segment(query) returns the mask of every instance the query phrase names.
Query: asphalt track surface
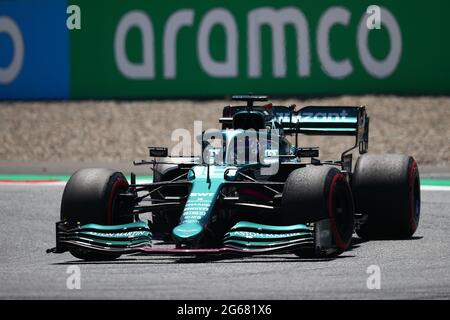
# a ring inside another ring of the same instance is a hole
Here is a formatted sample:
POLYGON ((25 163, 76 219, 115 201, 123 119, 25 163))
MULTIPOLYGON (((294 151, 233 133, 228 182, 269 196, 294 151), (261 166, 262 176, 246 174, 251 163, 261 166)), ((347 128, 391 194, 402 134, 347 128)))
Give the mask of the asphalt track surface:
POLYGON ((289 255, 264 256, 216 261, 203 261, 190 258, 135 256, 123 257, 114 262, 85 262, 75 259, 68 253, 58 255, 45 253, 45 249, 54 246, 54 224, 59 216, 59 206, 64 186, 14 185, 0 185, 0 299, 230 299, 437 299, 450 299, 450 191, 422 191, 422 216, 419 228, 413 240, 361 242, 355 235, 352 249, 333 260, 308 261, 289 255), (81 273, 81 289, 67 290, 67 268, 72 265, 80 266, 81 273), (381 272, 381 289, 367 289, 367 268, 372 265, 379 265, 381 272))

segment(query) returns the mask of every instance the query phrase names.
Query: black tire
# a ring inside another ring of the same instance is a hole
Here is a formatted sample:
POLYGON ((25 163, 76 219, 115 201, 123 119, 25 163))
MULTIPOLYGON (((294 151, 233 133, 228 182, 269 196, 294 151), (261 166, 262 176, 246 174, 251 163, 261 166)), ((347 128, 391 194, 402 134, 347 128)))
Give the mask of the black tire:
POLYGON ((354 206, 350 187, 343 173, 334 167, 322 166, 311 166, 294 170, 288 177, 283 190, 282 205, 282 210, 283 224, 289 225, 298 224, 304 224, 310 222, 315 222, 325 219, 330 219, 330 226, 332 237, 339 253, 344 251, 349 247, 352 238, 354 223, 354 206))
MULTIPOLYGON (((119 205, 117 201, 117 194, 128 189, 128 182, 122 173, 107 169, 100 168, 80 169, 72 175, 65 187, 61 203, 61 220, 67 220, 70 226, 82 225, 90 223, 94 223, 104 225, 109 225, 133 222, 133 217, 119 217, 118 211, 119 205)), ((72 255, 80 259, 89 260, 109 260, 117 258, 121 255, 119 254, 102 253, 80 248, 71 248, 70 251, 72 255)))
POLYGON ((391 155, 363 155, 357 161, 352 181, 352 186, 355 202, 356 212, 368 215, 368 221, 357 230, 357 234, 364 239, 399 239, 410 238, 417 229, 420 217, 420 190, 419 173, 417 163, 411 156, 389 154, 391 155))

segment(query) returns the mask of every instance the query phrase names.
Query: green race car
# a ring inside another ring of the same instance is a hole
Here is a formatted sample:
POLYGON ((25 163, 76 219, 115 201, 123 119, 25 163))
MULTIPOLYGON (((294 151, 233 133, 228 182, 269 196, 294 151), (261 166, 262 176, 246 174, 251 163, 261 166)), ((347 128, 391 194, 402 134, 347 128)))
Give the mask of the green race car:
POLYGON ((224 107, 220 122, 223 129, 204 131, 197 139, 202 147, 202 154, 188 157, 168 156, 168 148, 154 147, 148 148, 152 160, 136 162, 135 165, 148 165, 153 173, 153 183, 137 184, 135 174, 128 182, 122 173, 100 168, 84 169, 75 172, 66 185, 61 202, 61 221, 56 223, 56 247, 47 252, 62 253, 68 251, 77 258, 89 260, 110 260, 125 254, 140 254, 236 256, 277 253, 293 253, 303 258, 336 256, 350 248, 354 232, 363 239, 395 239, 412 237, 417 228, 420 216, 420 191, 418 167, 413 157, 402 155, 368 155, 369 120, 364 107, 342 106, 309 106, 296 110, 295 106, 278 106, 268 103, 266 96, 234 96, 233 100, 246 102, 240 105, 224 107), (355 136, 355 143, 335 161, 320 161, 318 148, 301 146, 298 139, 300 135, 355 136), (353 170, 352 150, 358 150, 360 155, 353 170), (145 222, 139 218, 145 212, 150 218, 145 222))

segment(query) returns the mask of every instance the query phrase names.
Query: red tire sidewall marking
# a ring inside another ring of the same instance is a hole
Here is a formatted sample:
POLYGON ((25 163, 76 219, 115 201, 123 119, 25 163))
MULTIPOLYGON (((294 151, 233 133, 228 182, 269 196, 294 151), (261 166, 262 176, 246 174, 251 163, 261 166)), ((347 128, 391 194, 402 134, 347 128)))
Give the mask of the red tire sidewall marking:
POLYGON ((346 242, 344 241, 339 233, 336 222, 335 213, 333 209, 333 197, 337 183, 340 180, 345 180, 345 178, 343 174, 339 173, 334 176, 331 183, 329 192, 328 205, 328 212, 330 220, 331 232, 332 230, 333 237, 338 248, 342 250, 346 250, 350 244, 351 238, 346 242))
POLYGON ((113 221, 113 206, 114 196, 116 195, 118 187, 128 187, 128 184, 124 179, 120 178, 116 180, 115 180, 112 187, 110 192, 109 195, 107 207, 107 223, 108 225, 112 225, 113 221))
POLYGON ((413 234, 416 231, 417 227, 417 223, 415 219, 415 213, 416 207, 414 195, 415 181, 415 174, 417 170, 417 164, 415 160, 413 159, 411 163, 408 179, 408 186, 409 208, 409 222, 410 230, 413 234))

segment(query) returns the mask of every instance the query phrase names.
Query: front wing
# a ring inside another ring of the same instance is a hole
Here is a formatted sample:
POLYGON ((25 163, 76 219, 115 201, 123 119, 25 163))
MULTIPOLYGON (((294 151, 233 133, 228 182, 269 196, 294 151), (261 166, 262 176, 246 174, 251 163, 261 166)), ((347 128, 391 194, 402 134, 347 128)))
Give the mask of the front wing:
POLYGON ((224 235, 222 247, 216 248, 194 248, 161 246, 158 242, 153 243, 151 231, 147 224, 141 221, 123 225, 107 226, 95 224, 90 224, 69 228, 65 221, 56 223, 56 247, 48 250, 47 253, 62 253, 68 251, 72 248, 81 248, 95 252, 126 254, 165 255, 194 256, 208 255, 231 256, 242 256, 264 254, 299 252, 306 249, 324 253, 333 249, 329 236, 326 232, 321 232, 322 229, 327 229, 327 219, 320 222, 306 225, 302 224, 287 226, 275 226, 265 225, 243 221, 236 224, 224 235))

